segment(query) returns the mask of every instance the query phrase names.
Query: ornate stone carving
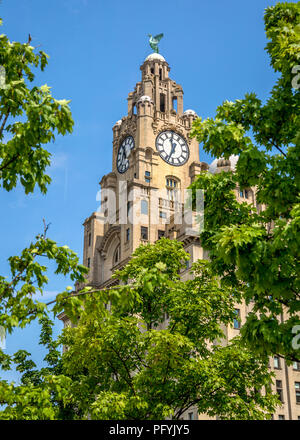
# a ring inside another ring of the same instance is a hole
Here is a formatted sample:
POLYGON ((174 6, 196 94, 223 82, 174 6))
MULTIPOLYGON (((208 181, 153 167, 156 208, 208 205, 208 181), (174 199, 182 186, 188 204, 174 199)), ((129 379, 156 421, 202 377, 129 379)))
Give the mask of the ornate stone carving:
POLYGON ((152 124, 152 126, 154 134, 157 134, 163 131, 170 130, 171 130, 176 132, 185 138, 190 145, 191 143, 191 138, 190 138, 188 133, 187 130, 183 130, 179 125, 173 123, 165 122, 164 124, 160 125, 158 120, 155 120, 152 124))
POLYGON ((121 128, 119 137, 124 137, 128 135, 133 135, 136 131, 136 117, 127 117, 123 122, 121 128))
POLYGON ((101 256, 104 255, 106 255, 107 249, 108 246, 111 241, 113 236, 116 235, 120 235, 121 228, 118 224, 118 226, 114 226, 109 229, 104 236, 100 246, 99 246, 98 250, 101 256))

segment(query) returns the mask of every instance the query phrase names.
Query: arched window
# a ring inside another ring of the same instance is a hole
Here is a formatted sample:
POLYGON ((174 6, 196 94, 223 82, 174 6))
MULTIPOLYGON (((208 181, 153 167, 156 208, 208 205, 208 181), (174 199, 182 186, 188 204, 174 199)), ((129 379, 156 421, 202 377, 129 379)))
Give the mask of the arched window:
POLYGON ((189 252, 187 252, 190 257, 190 259, 185 261, 185 267, 186 265, 185 269, 187 270, 190 269, 191 265, 191 256, 189 252))
POLYGON ((120 245, 118 245, 114 253, 113 258, 113 265, 117 264, 120 260, 120 245))
POLYGON ((179 182, 178 180, 172 177, 167 176, 166 179, 167 198, 172 201, 177 201, 178 196, 179 182))
POLYGON ((169 188, 176 188, 178 184, 178 183, 175 179, 171 178, 166 178, 166 186, 169 188))
POLYGON ((165 112, 165 94, 161 93, 160 96, 160 110, 161 112, 165 112))
POLYGON ((177 113, 177 97, 173 97, 172 100, 172 109, 176 111, 177 113))

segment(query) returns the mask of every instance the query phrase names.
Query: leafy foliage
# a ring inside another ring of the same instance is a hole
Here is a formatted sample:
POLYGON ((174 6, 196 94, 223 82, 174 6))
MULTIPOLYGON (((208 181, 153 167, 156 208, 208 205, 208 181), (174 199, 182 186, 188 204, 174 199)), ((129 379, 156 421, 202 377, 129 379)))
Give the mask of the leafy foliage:
MULTIPOLYGON (((255 354, 236 338, 224 346, 224 329, 233 322, 235 302, 240 299, 241 283, 234 269, 235 262, 225 263, 216 255, 213 259, 214 267, 203 260, 194 265, 194 278, 184 282, 180 281, 180 272, 187 257, 180 243, 162 239, 154 245, 140 246, 126 267, 115 274, 121 283, 108 290, 94 291, 90 286, 72 293, 68 288, 57 296, 53 310, 55 316, 63 310, 74 324, 65 329, 57 341, 53 340, 49 308, 35 298, 35 293, 42 292, 47 283, 46 268, 40 258, 54 260, 57 274, 69 275, 74 283, 82 284, 87 269, 80 265, 74 252, 64 246, 60 247, 43 233, 17 257, 10 257, 11 279, 0 277, 0 323, 9 333, 17 326, 24 327, 35 319, 39 320, 41 327, 40 343, 47 348, 46 366, 39 370, 27 351, 20 350, 11 357, 0 350, 0 366, 4 371, 14 367, 23 375, 19 385, 0 380, 0 419, 162 419, 166 417, 180 418, 183 413, 193 406, 210 415, 218 414, 222 419, 268 419, 279 401, 268 389, 272 379, 264 353, 255 354), (227 274, 221 284, 218 271, 222 266, 227 274), (63 343, 67 350, 60 354, 59 345, 63 343), (230 276, 237 282, 229 284, 230 276)), ((1 35, 0 62, 6 68, 6 85, 0 92, 0 184, 6 190, 12 190, 19 182, 28 194, 38 186, 45 193, 51 178, 44 173, 52 155, 41 146, 54 139, 56 132, 64 135, 71 131, 73 123, 67 101, 52 99, 49 86, 28 87, 34 81, 33 67, 44 69, 47 63, 47 55, 40 51, 37 55, 30 44, 11 43, 6 36, 1 35)), ((253 225, 250 209, 245 205, 237 206, 231 192, 236 182, 224 175, 215 187, 224 195, 221 204, 229 203, 224 227, 231 228, 231 217, 235 216, 237 226, 252 227, 253 240, 263 236, 263 227, 253 225)), ((239 141, 245 151, 251 147, 250 139, 244 138, 244 126, 233 121, 229 129, 223 128, 228 140, 235 152, 239 141)), ((205 238, 214 250, 215 232, 223 232, 215 220, 205 238)), ((242 249, 252 244, 252 238, 246 240, 238 229, 235 233, 235 245, 242 249)), ((282 229, 291 226, 291 239, 297 231, 297 221, 282 223, 282 229)), ((216 220, 221 221, 223 213, 219 208, 216 220)), ((212 179, 207 182, 213 187, 216 181, 212 179)))
POLYGON ((72 379, 69 397, 78 417, 97 419, 162 419, 170 416, 178 420, 191 406, 198 406, 198 411, 233 419, 268 418, 276 405, 278 399, 267 390, 266 395, 258 393, 257 389, 267 388, 272 378, 269 372, 267 359, 262 356, 258 357, 246 348, 241 346, 237 338, 224 348, 224 328, 232 324, 234 317, 235 290, 220 287, 218 280, 212 273, 208 262, 200 260, 193 268, 194 278, 184 282, 180 280, 180 273, 188 256, 180 243, 163 238, 153 245, 142 245, 134 253, 129 263, 115 275, 122 283, 106 291, 97 292, 82 296, 82 310, 76 326, 64 329, 61 341, 68 348, 62 358, 62 373, 72 379))
POLYGON ((43 144, 47 144, 55 139, 55 132, 64 135, 72 131, 73 121, 67 100, 57 100, 52 97, 49 86, 45 85, 39 87, 35 86, 31 88, 29 86, 35 78, 32 68, 40 68, 43 72, 48 62, 48 55, 42 51, 35 53, 35 48, 30 45, 31 39, 30 35, 27 43, 11 42, 4 33, 0 37, 0 64, 5 70, 5 84, 0 89, 0 185, 8 191, 16 187, 18 180, 27 194, 34 191, 36 184, 44 194, 51 180, 45 171, 50 162, 51 155, 49 151, 43 148, 43 144))
POLYGON ((205 190, 205 230, 201 235, 202 243, 210 252, 212 271, 220 276, 222 285, 238 289, 249 304, 253 300, 254 306, 242 331, 245 340, 260 353, 284 355, 288 361, 300 361, 300 350, 292 344, 294 336, 292 329, 299 324, 300 298, 299 270, 300 250, 300 200, 299 196, 300 178, 300 86, 295 86, 294 67, 300 64, 300 3, 281 3, 266 9, 265 18, 266 35, 269 40, 266 48, 270 56, 271 64, 279 76, 265 104, 254 93, 246 94, 244 98, 231 102, 227 101, 217 108, 216 117, 205 120, 197 119, 194 123, 192 135, 202 142, 204 150, 218 157, 228 158, 233 154, 240 155, 234 173, 202 174, 192 187, 205 190), (251 187, 255 189, 254 204, 238 203, 234 191, 251 187))
POLYGON ((66 327, 58 341, 52 341, 51 323, 46 316, 41 318, 42 329, 40 342, 48 348, 47 361, 48 367, 38 370, 26 351, 18 351, 12 359, 2 355, 2 367, 7 369, 12 361, 22 373, 22 384, 18 386, 1 382, 0 402, 7 405, 0 415, 4 419, 32 418, 41 419, 162 419, 168 417, 179 419, 183 413, 193 406, 197 406, 198 411, 228 419, 260 419, 269 418, 279 400, 269 390, 269 385, 272 380, 266 357, 256 355, 241 345, 238 337, 225 346, 223 329, 232 324, 234 317, 235 290, 221 287, 217 278, 212 274, 209 263, 201 260, 193 266, 194 278, 184 282, 180 281, 180 273, 188 256, 180 243, 163 238, 153 245, 142 245, 136 250, 127 266, 115 274, 122 283, 107 290, 95 291, 86 288, 74 297, 61 294, 55 307, 57 312, 75 299, 77 303, 73 307, 73 320, 77 316, 77 325, 66 327), (67 350, 61 355, 57 349, 62 342, 67 350))
MULTIPOLYGON (((45 359, 49 367, 38 370, 27 352, 20 350, 11 357, 0 350, 0 369, 9 371, 14 364, 18 372, 22 373, 22 383, 19 387, 0 379, 0 404, 6 405, 5 410, 1 412, 1 419, 44 419, 56 417, 58 411, 62 411, 67 418, 67 406, 61 410, 59 404, 53 404, 56 395, 63 399, 67 391, 68 378, 58 376, 60 356, 57 342, 51 340, 52 324, 48 316, 49 312, 45 303, 38 299, 37 294, 42 294, 48 282, 47 268, 40 260, 52 260, 56 265, 56 274, 69 275, 73 282, 84 282, 87 269, 79 263, 77 255, 66 246, 59 246, 52 240, 46 237, 47 228, 18 256, 8 258, 11 278, 0 276, 0 327, 10 334, 17 327, 23 328, 35 319, 39 320, 42 326, 40 343, 48 349, 45 359)), ((30 45, 31 39, 30 35, 27 43, 10 42, 6 35, 1 34, 0 55, 1 74, 5 73, 0 89, 0 185, 4 190, 11 191, 19 182, 24 188, 26 194, 34 191, 37 185, 44 194, 51 179, 45 171, 51 160, 51 153, 42 146, 55 140, 55 133, 66 135, 72 131, 73 121, 67 100, 57 100, 52 97, 48 86, 32 86, 35 76, 33 70, 38 67, 43 71, 47 64, 48 56, 42 51, 36 53, 35 48, 30 45)), ((73 308, 72 303, 77 298, 73 298, 68 301, 69 308, 73 308)), ((70 293, 67 289, 61 297, 69 297, 70 293)))

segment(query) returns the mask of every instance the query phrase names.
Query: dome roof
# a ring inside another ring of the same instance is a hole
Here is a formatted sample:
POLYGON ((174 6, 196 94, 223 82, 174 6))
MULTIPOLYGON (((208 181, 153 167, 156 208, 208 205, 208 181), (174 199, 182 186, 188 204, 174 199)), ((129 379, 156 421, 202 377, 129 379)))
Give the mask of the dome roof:
POLYGON ((196 112, 194 110, 188 109, 185 111, 184 111, 183 115, 184 115, 191 116, 189 115, 197 116, 196 112))
POLYGON ((145 61, 151 61, 155 60, 164 61, 164 62, 166 61, 164 57, 160 54, 155 52, 151 54, 146 57, 145 61))
POLYGON ((226 164, 224 164, 224 161, 228 163, 229 161, 230 163, 231 170, 235 170, 237 162, 238 162, 239 156, 235 155, 231 155, 229 158, 229 159, 226 160, 222 158, 218 158, 213 160, 209 167, 209 172, 214 174, 215 173, 217 168, 219 168, 223 166, 230 166, 226 164))
POLYGON ((151 98, 152 97, 146 96, 148 95, 144 95, 140 97, 137 102, 139 103, 142 102, 140 103, 147 102, 153 102, 151 98))
POLYGON ((219 159, 218 159, 217 163, 217 167, 231 166, 231 161, 228 159, 221 158, 219 159))

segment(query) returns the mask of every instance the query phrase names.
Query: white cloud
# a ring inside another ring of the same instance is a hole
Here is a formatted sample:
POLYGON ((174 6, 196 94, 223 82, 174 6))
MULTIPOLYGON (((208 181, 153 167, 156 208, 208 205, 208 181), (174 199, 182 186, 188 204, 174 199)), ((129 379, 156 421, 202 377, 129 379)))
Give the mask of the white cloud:
POLYGON ((34 298, 32 299, 38 300, 44 302, 48 302, 55 299, 56 295, 60 293, 60 291, 44 291, 43 294, 38 293, 32 297, 34 298))
POLYGON ((65 168, 67 163, 68 158, 67 154, 63 153, 53 153, 51 157, 51 170, 65 168))

